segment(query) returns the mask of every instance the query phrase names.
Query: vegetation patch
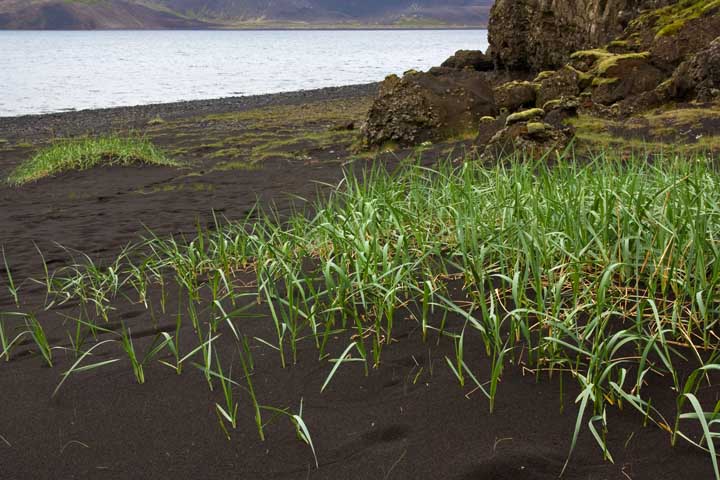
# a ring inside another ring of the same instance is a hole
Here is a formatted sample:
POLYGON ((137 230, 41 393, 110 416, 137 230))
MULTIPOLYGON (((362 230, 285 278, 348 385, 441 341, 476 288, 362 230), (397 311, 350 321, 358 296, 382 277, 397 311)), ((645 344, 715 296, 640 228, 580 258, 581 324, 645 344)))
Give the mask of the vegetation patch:
POLYGON ((657 38, 674 35, 684 27, 687 22, 700 18, 716 9, 720 8, 720 0, 683 0, 674 4, 658 9, 652 11, 639 17, 631 22, 631 26, 634 27, 652 22, 657 38))
POLYGON ((576 137, 579 147, 583 150, 602 148, 611 148, 623 151, 663 152, 684 155, 690 155, 706 152, 720 153, 720 139, 716 118, 720 118, 720 112, 717 107, 674 108, 663 111, 652 112, 637 116, 628 121, 622 121, 586 115, 582 115, 568 122, 576 129, 576 137))
MULTIPOLYGON (((287 414, 312 455, 317 455, 300 408, 297 414, 263 404, 253 386, 269 381, 255 365, 275 357, 284 368, 297 364, 301 347, 314 350, 324 371, 321 392, 349 370, 349 362, 362 367, 365 374, 384 365, 391 345, 410 340, 399 322, 409 322, 419 342, 447 342, 455 347, 436 368, 447 368, 461 389, 473 390, 493 414, 508 369, 521 369, 541 382, 560 376, 560 396, 570 381, 578 392, 576 425, 570 432, 569 462, 582 430, 588 431, 607 461, 624 445, 610 442, 617 408, 664 432, 672 445, 685 442, 706 451, 720 479, 713 443, 718 434, 715 389, 720 368, 720 341, 716 334, 720 303, 720 174, 710 157, 659 158, 650 166, 644 157, 624 159, 602 153, 581 166, 572 156, 556 158, 553 167, 518 157, 505 158, 490 167, 469 160, 457 168, 447 163, 434 169, 408 165, 391 174, 381 167, 359 177, 347 174, 337 189, 314 205, 311 215, 295 214, 285 222, 269 211, 233 224, 199 228, 194 240, 151 236, 104 266, 89 259, 56 272, 46 272, 44 310, 59 311, 65 304, 78 306, 78 318, 63 311, 71 344, 55 345, 31 311, 11 314, 25 322, 10 335, 0 322, 1 357, 12 366, 18 339, 35 346, 36 355, 52 369, 60 346, 77 360, 61 374, 52 396, 63 394, 67 379, 90 382, 98 377, 77 374, 122 361, 140 385, 146 382, 145 369, 156 362, 181 376, 194 363, 220 400, 213 405, 220 431, 229 437, 238 431, 238 417, 254 418, 259 439, 264 441, 268 420, 287 414), (152 313, 154 323, 176 326, 159 334, 141 357, 131 330, 112 316, 116 305, 129 299, 152 313), (267 321, 271 337, 248 338, 243 312, 258 305, 266 306, 253 322, 267 321), (165 309, 168 293, 178 290, 178 313, 165 309), (233 392, 232 385, 247 387, 247 408, 233 392), (230 366, 239 353, 243 371, 233 377, 230 366), (234 346, 225 352, 215 346, 221 336, 234 346), (194 331, 189 340, 180 341, 181 329, 194 331), (675 402, 660 402, 657 395, 672 395, 675 402), (469 359, 482 355, 488 369, 469 359)), ((22 303, 5 260, 10 290, 19 311, 22 303)))
POLYGON ((113 135, 104 137, 61 140, 35 154, 34 156, 20 165, 10 173, 6 181, 14 186, 36 181, 42 178, 73 170, 84 170, 102 165, 117 165, 121 166, 142 165, 180 166, 180 163, 167 157, 164 152, 146 139, 139 137, 122 137, 113 135))
POLYGON ((608 57, 613 56, 613 54, 603 49, 592 49, 590 50, 582 50, 574 52, 570 57, 572 59, 590 60, 595 61, 608 57))
POLYGON ((609 70, 623 61, 630 60, 647 60, 650 56, 649 52, 642 52, 640 53, 634 53, 611 55, 601 58, 596 67, 596 71, 598 75, 605 75, 609 70))
POLYGON ((224 161, 220 162, 213 167, 211 171, 248 171, 260 169, 257 164, 245 161, 224 161))

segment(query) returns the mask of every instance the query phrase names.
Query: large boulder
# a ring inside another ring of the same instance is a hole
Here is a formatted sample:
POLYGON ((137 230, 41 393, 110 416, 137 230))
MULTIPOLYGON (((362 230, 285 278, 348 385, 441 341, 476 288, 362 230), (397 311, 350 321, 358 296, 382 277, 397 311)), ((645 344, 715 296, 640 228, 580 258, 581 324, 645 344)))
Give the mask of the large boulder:
POLYGON ((555 152, 562 152, 570 143, 574 134, 572 127, 558 128, 540 120, 535 119, 527 122, 515 122, 498 131, 485 145, 481 158, 488 160, 495 160, 513 152, 518 152, 530 158, 539 158, 555 152))
POLYGON ((718 37, 705 49, 699 52, 690 59, 684 62, 677 68, 669 82, 664 83, 661 89, 669 98, 682 100, 691 99, 696 99, 700 101, 709 101, 720 98, 720 37, 718 37))
POLYGON ((665 78, 664 73, 650 63, 648 55, 644 54, 625 54, 623 55, 611 55, 601 60, 594 70, 593 89, 592 97, 594 102, 604 105, 611 105, 619 101, 653 90, 661 84, 665 78))
POLYGON ((479 71, 492 71, 494 67, 493 59, 481 51, 471 50, 459 50, 442 64, 441 67, 459 70, 468 69, 479 71))
POLYGON ((542 108, 547 102, 565 97, 573 97, 579 95, 581 91, 581 85, 583 81, 582 73, 568 65, 556 71, 550 72, 543 72, 536 80, 539 84, 537 95, 537 105, 542 108))
POLYGON ((370 110, 362 131, 364 142, 368 147, 380 146, 389 142, 405 146, 412 145, 427 141, 437 141, 475 130, 481 118, 487 116, 495 116, 497 112, 492 87, 480 71, 464 70, 448 70, 441 74, 421 73, 414 72, 407 74, 402 78, 392 75, 381 84, 379 92, 370 110))
POLYGON ((531 107, 535 105, 536 101, 538 84, 525 81, 513 81, 502 84, 494 89, 495 102, 499 108, 505 108, 510 112, 514 112, 524 107, 531 107))
POLYGON ((489 29, 489 39, 494 60, 499 67, 514 70, 529 70, 538 71, 559 68, 567 62, 570 54, 576 51, 602 46, 619 36, 633 19, 646 9, 657 8, 677 2, 677 0, 497 0, 492 8, 489 29))

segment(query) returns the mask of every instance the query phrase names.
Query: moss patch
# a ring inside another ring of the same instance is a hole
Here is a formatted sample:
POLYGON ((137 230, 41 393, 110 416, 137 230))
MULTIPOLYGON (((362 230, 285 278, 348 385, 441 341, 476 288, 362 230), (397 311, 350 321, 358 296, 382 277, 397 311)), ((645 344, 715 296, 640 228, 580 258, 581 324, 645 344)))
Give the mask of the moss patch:
POLYGON ((570 57, 571 59, 586 60, 590 60, 594 62, 613 55, 613 54, 604 49, 592 49, 590 50, 582 50, 574 52, 570 57))
POLYGON ((700 18, 716 9, 720 8, 720 0, 682 0, 674 4, 652 11, 640 16, 631 23, 631 27, 636 27, 645 24, 652 24, 657 38, 668 36, 672 36, 681 30, 687 22, 700 18))
POLYGON ((688 107, 674 107, 637 116, 625 121, 618 121, 582 115, 568 122, 576 128, 576 138, 581 149, 616 148, 623 150, 636 150, 693 153, 710 151, 715 153, 720 152, 720 119, 720 106, 698 106, 688 107))
POLYGON ((507 117, 506 125, 511 125, 511 124, 530 120, 536 118, 541 118, 545 116, 545 111, 540 108, 533 108, 513 114, 507 117))
POLYGON ((607 74, 608 70, 618 65, 620 62, 628 60, 647 60, 650 56, 650 52, 643 52, 639 53, 618 54, 616 55, 611 54, 608 56, 601 58, 595 68, 595 73, 598 75, 603 76, 607 74))

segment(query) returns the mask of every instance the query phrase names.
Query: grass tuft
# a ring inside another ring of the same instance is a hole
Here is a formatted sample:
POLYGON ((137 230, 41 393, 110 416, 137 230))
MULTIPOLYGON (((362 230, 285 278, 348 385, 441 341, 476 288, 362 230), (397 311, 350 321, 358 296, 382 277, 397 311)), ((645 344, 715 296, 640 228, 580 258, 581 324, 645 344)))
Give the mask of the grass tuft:
POLYGON ((162 151, 149 141, 141 137, 122 137, 114 135, 95 138, 69 139, 60 140, 48 147, 39 151, 31 158, 14 169, 7 178, 7 182, 12 185, 17 186, 72 170, 84 170, 102 165, 117 165, 121 166, 142 165, 180 166, 180 163, 167 157, 162 151))

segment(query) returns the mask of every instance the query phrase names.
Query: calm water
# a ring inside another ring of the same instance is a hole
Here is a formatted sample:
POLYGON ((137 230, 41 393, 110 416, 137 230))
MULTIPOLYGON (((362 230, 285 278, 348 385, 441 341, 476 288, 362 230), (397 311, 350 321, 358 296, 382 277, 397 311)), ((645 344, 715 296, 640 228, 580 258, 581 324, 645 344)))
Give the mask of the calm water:
POLYGON ((380 81, 389 73, 401 73, 409 69, 426 69, 440 63, 458 49, 486 49, 488 33, 483 30, 461 31, 438 30, 434 31, 110 31, 80 32, 0 31, 0 117, 69 110, 270 93, 380 81))

